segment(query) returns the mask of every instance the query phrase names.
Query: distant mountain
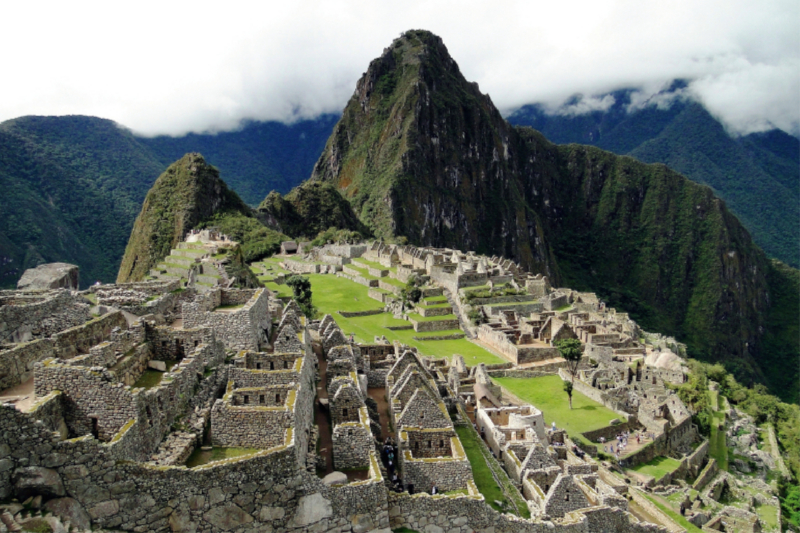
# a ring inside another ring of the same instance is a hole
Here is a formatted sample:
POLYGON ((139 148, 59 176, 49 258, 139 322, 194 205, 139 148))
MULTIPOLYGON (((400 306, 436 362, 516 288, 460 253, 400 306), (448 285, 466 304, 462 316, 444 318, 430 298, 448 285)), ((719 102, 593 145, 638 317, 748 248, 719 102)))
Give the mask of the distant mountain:
POLYGON ((246 215, 253 211, 220 178, 218 170, 207 163, 199 153, 189 153, 171 165, 162 173, 148 192, 140 212, 136 220, 120 266, 117 282, 140 281, 146 277, 151 269, 174 249, 188 231, 216 214, 227 213, 246 215))
MULTIPOLYGON (((81 266, 81 280, 84 285, 100 280, 110 282, 116 278, 131 229, 147 192, 167 166, 189 152, 201 152, 217 165, 223 178, 250 204, 257 205, 273 189, 285 193, 308 177, 336 119, 333 115, 287 125, 274 122, 253 122, 234 132, 211 134, 148 138, 138 137, 109 120, 83 116, 43 117, 30 116, 0 123, 0 236, 0 288, 13 288, 24 270, 45 262, 66 261, 81 266)), ((227 228, 261 234, 261 228, 251 227, 252 221, 226 221, 227 228)), ((245 250, 256 256, 269 247, 256 250, 245 250)))
POLYGON ((0 288, 14 287, 23 270, 42 263, 60 261, 78 264, 81 268, 81 281, 87 285, 97 280, 110 281, 114 279, 132 224, 147 190, 164 167, 132 134, 110 121, 91 117, 66 117, 25 117, 0 123, 0 216, 0 288))
MULTIPOLYGON (((553 283, 597 292, 604 300, 625 310, 645 328, 675 336, 688 345, 691 356, 724 363, 747 381, 767 379, 763 371, 779 360, 795 362, 784 373, 797 378, 798 347, 786 317, 800 314, 788 280, 798 271, 772 264, 739 221, 709 189, 660 164, 648 164, 590 146, 553 144, 537 131, 509 124, 474 83, 467 82, 439 37, 424 31, 408 31, 368 65, 315 167, 311 180, 333 184, 352 205, 356 214, 376 235, 388 238, 405 237, 416 245, 451 247, 513 258, 532 271, 547 274, 553 283), (785 353, 765 352, 765 339, 771 335, 771 343, 785 353), (780 296, 780 313, 772 296, 780 296)), ((697 116, 697 109, 686 107, 686 117, 697 116)))
POLYGON ((339 116, 330 114, 288 125, 278 122, 249 122, 236 131, 211 134, 190 134, 178 137, 137 138, 143 145, 149 148, 162 164, 167 165, 179 159, 186 153, 199 152, 216 166, 230 187, 235 190, 244 201, 253 206, 258 205, 272 189, 285 194, 308 177, 339 116))
MULTIPOLYGON (((628 112, 634 90, 621 90, 600 97, 613 98, 614 104, 606 110, 576 115, 568 113, 571 102, 554 114, 549 114, 539 105, 526 106, 507 116, 509 123, 531 127, 541 132, 550 140, 559 144, 576 143, 593 145, 618 154, 629 155, 647 163, 664 163, 697 182, 710 185, 750 231, 754 239, 769 255, 796 267, 800 266, 800 140, 780 130, 734 137, 700 104, 682 97, 673 97, 668 105, 647 105, 628 112)), ((683 85, 676 81, 660 98, 662 102, 683 85)))

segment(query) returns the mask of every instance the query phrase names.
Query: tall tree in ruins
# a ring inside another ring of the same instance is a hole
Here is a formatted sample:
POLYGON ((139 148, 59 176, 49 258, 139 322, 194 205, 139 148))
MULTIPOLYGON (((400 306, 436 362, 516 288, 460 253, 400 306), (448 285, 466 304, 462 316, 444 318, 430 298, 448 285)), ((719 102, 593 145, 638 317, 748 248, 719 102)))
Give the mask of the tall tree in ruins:
POLYGON ((567 369, 571 377, 571 381, 565 382, 564 389, 567 393, 569 398, 570 409, 572 409, 572 394, 574 386, 574 381, 583 355, 581 341, 575 338, 559 340, 554 343, 560 354, 565 360, 567 364, 567 369))

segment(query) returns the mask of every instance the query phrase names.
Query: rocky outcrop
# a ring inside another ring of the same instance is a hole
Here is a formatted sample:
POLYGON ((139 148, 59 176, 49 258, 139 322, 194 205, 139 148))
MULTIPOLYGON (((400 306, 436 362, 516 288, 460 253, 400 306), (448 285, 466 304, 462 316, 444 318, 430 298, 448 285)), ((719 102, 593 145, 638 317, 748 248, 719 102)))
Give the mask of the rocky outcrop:
POLYGON ((281 231, 293 237, 316 237, 318 233, 333 227, 358 232, 365 237, 370 235, 370 231, 359 219, 348 202, 342 197, 331 184, 319 182, 305 182, 284 196, 275 191, 271 192, 257 208, 258 216, 277 225, 281 231))
POLYGON ((25 271, 20 279, 17 283, 17 289, 26 290, 45 290, 62 288, 76 290, 79 288, 79 266, 66 263, 47 263, 25 271))

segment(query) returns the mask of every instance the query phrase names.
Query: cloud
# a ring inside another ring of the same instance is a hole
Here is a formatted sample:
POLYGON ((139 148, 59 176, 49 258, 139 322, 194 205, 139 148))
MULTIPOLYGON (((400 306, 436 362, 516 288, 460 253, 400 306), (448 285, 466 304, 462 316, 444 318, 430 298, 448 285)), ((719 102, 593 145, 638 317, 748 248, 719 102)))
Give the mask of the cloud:
POLYGON ((467 79, 477 81, 504 112, 534 101, 556 109, 577 93, 587 96, 572 104, 571 112, 601 108, 609 102, 594 96, 633 86, 646 95, 676 77, 689 80, 688 94, 700 100, 734 131, 758 130, 773 125, 795 132, 800 122, 798 99, 800 80, 800 5, 794 0, 676 0, 670 3, 630 0, 545 3, 515 0, 501 2, 408 0, 402 4, 370 0, 296 0, 292 2, 6 2, 0 9, 0 16, 7 23, 0 35, 0 73, 0 121, 27 114, 86 114, 110 118, 145 135, 232 129, 245 119, 290 121, 342 110, 367 65, 404 30, 424 27, 441 36, 467 79))
POLYGON ((600 96, 590 96, 580 95, 576 101, 571 101, 552 110, 551 113, 563 116, 576 116, 598 111, 605 111, 614 105, 616 101, 613 95, 608 94, 600 96))

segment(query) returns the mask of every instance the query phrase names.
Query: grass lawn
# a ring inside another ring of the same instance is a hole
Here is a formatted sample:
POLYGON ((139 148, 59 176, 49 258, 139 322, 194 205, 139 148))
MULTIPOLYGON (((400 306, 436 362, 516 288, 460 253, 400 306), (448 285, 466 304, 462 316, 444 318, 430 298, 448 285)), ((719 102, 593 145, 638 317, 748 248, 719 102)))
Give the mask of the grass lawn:
POLYGON ((686 529, 687 533, 704 533, 701 529, 695 526, 685 518, 675 511, 660 498, 654 495, 650 495, 641 493, 657 507, 680 526, 686 529))
POLYGON ((379 278, 382 279, 380 280, 394 286, 402 288, 405 288, 407 284, 403 282, 393 278, 388 277, 379 278))
POLYGON ((566 429, 569 435, 574 438, 585 439, 580 434, 584 432, 601 428, 607 426, 612 419, 616 418, 625 421, 620 415, 576 391, 573 392, 573 409, 570 411, 567 394, 563 390, 563 380, 557 375, 532 378, 495 378, 495 381, 522 400, 528 402, 542 411, 545 421, 549 427, 554 420, 558 427, 566 429))
POLYGON ((638 473, 652 476, 657 480, 674 471, 680 466, 680 461, 667 457, 657 457, 646 463, 640 464, 630 469, 638 473))
MULTIPOLYGON (((495 504, 495 500, 506 503, 506 498, 504 493, 497 484, 483 454, 482 449, 478 440, 480 438, 474 430, 470 427, 456 426, 455 429, 466 453, 471 466, 474 481, 479 491, 484 497, 487 504, 496 510, 503 512, 504 508, 500 507, 495 504)), ((527 506, 523 506, 520 510, 524 518, 529 518, 529 511, 527 506)))
POLYGON ((387 330, 385 326, 411 326, 410 322, 394 318, 391 314, 387 313, 362 317, 344 318, 336 312, 342 310, 353 312, 381 309, 382 304, 368 296, 368 288, 342 277, 318 274, 308 275, 312 285, 312 302, 322 314, 331 314, 346 336, 353 332, 358 342, 373 343, 375 335, 385 335, 389 341, 398 340, 403 343, 416 347, 425 356, 450 357, 455 353, 462 354, 467 365, 473 366, 479 363, 494 364, 506 362, 481 347, 463 339, 440 341, 416 341, 413 336, 438 335, 447 335, 453 333, 464 333, 459 330, 435 332, 420 334, 412 330, 396 331, 387 330))
POLYGON ((272 291, 277 294, 278 297, 285 296, 292 296, 293 294, 292 288, 285 284, 278 284, 274 282, 267 282, 263 285, 272 291))
POLYGON ((418 322, 431 322, 447 320, 455 320, 457 319, 454 314, 451 314, 439 316, 424 317, 418 314, 414 313, 408 313, 408 317, 418 322))
POLYGON ((759 517, 762 521, 766 527, 765 529, 777 529, 778 525, 777 514, 777 507, 770 505, 761 505, 756 507, 756 511, 759 517))
POLYGON ((709 443, 709 455, 715 459, 720 469, 728 471, 728 452, 724 428, 725 420, 725 413, 718 410, 718 392, 713 391, 709 391, 712 408, 717 405, 717 408, 712 413, 709 443))
POLYGON ((351 265, 355 264, 356 265, 360 264, 377 269, 391 271, 396 270, 396 268, 389 268, 377 262, 371 261, 361 258, 355 258, 351 263, 351 265))

